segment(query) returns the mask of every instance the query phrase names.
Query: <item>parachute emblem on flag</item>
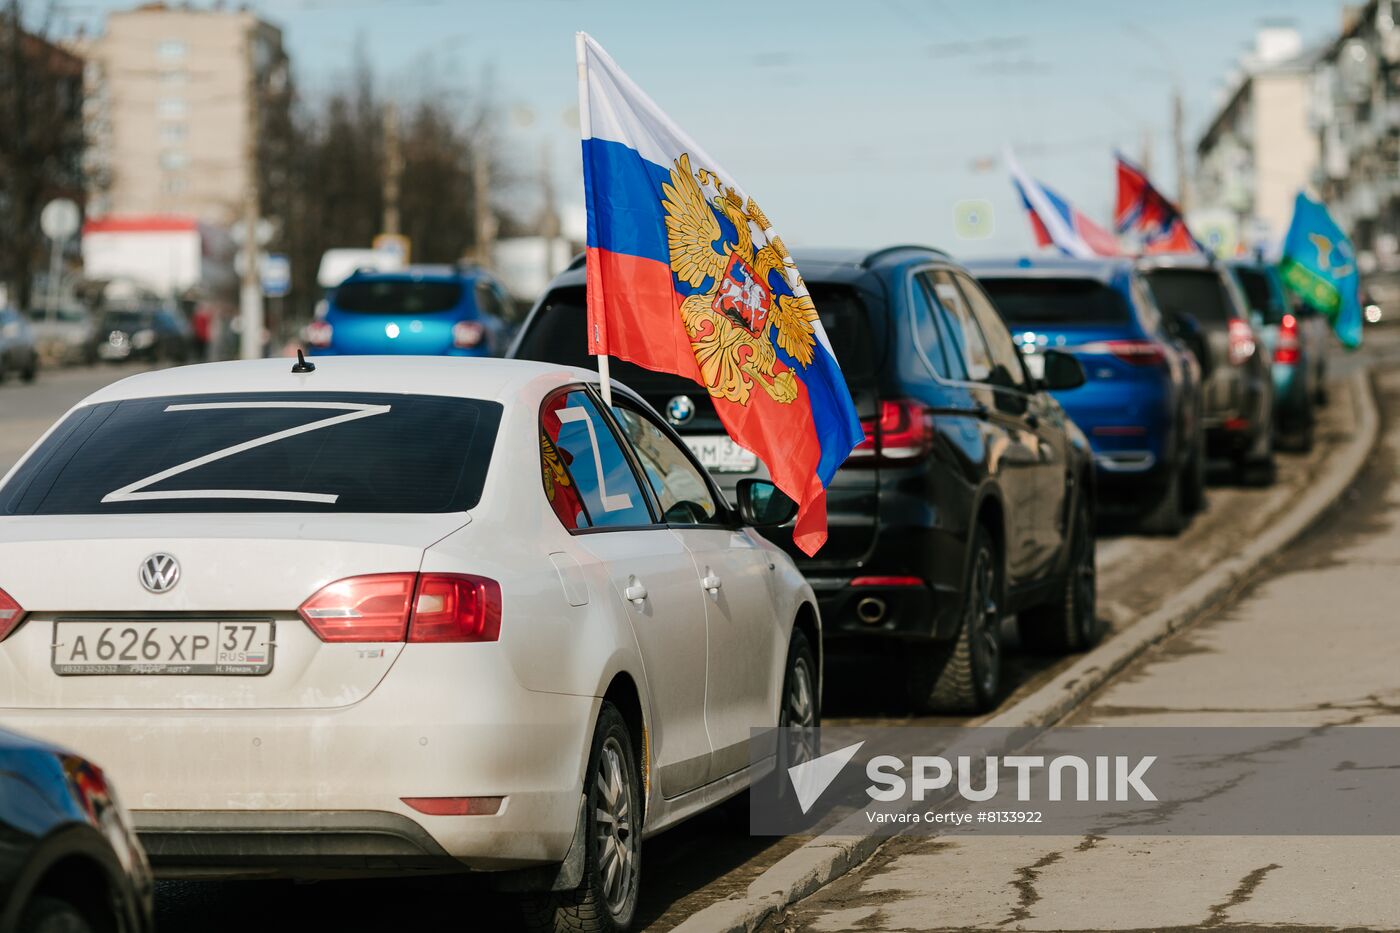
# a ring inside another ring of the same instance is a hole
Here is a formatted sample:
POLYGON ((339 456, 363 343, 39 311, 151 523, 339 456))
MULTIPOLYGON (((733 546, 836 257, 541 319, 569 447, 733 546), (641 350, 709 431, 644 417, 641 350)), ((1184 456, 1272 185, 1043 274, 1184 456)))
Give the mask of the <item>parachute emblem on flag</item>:
POLYGON ((816 309, 780 237, 773 235, 766 217, 751 196, 745 200, 705 167, 693 172, 688 154, 683 154, 671 164, 670 181, 661 187, 672 273, 681 284, 695 290, 683 300, 679 310, 698 362, 703 383, 712 396, 747 406, 755 383, 775 401, 788 405, 798 397, 797 376, 778 355, 778 347, 798 366, 811 366, 814 357, 816 309), (734 241, 727 239, 721 222, 733 227, 734 241))

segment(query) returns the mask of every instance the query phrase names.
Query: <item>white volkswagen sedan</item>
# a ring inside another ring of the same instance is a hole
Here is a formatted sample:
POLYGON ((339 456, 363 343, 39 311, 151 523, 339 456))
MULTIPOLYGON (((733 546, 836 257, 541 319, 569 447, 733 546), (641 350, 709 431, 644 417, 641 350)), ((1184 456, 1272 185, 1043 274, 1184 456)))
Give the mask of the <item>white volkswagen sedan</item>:
POLYGON ((812 592, 786 556, 752 529, 790 519, 793 505, 763 481, 744 484, 732 509, 678 438, 646 404, 619 385, 611 411, 603 406, 593 372, 519 361, 379 357, 325 359, 309 372, 279 360, 189 366, 130 377, 90 396, 58 422, 0 483, 0 723, 64 743, 100 760, 120 784, 156 870, 165 877, 375 875, 450 870, 497 871, 500 888, 528 892, 532 921, 548 929, 625 929, 636 907, 642 839, 740 792, 750 783, 750 729, 818 721, 820 626, 812 592))

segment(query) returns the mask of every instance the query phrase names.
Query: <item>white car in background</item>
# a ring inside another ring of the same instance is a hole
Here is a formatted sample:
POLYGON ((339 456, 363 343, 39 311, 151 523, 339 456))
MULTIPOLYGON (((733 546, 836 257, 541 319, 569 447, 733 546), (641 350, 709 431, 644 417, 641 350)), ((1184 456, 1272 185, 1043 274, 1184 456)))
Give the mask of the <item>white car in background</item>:
POLYGON ((741 792, 751 781, 748 743, 752 727, 818 724, 821 640, 814 595, 788 558, 752 528, 791 519, 792 503, 763 481, 746 484, 732 509, 662 418, 621 385, 606 411, 591 372, 523 361, 345 357, 291 370, 283 359, 190 366, 132 376, 88 397, 52 428, 0 484, 0 722, 84 751, 119 781, 157 873, 164 877, 388 875, 428 870, 495 871, 501 889, 531 892, 527 915, 542 928, 622 930, 636 907, 642 839, 741 792))

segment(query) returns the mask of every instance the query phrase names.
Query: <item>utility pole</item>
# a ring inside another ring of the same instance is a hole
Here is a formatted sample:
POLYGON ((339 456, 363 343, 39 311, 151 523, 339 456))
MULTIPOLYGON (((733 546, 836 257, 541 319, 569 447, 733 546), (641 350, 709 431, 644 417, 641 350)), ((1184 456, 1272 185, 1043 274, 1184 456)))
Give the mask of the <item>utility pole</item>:
POLYGON ((490 204, 491 175, 487 146, 484 140, 486 135, 484 124, 477 138, 477 145, 473 147, 472 161, 475 249, 477 262, 484 266, 490 264, 493 244, 496 236, 496 221, 490 204))
POLYGON ((539 225, 539 233, 545 243, 544 273, 546 281, 550 281, 559 270, 554 267, 555 259, 555 247, 561 232, 561 222, 556 208, 555 193, 551 169, 551 153, 549 144, 546 139, 541 145, 540 179, 542 204, 539 225))
POLYGON ((1172 96, 1172 128, 1176 174, 1176 197, 1178 210, 1183 214, 1189 209, 1189 188, 1184 131, 1183 102, 1179 84, 1174 82, 1172 96))
POLYGON ((263 356, 264 309, 259 266, 260 245, 258 234, 260 212, 257 165, 259 125, 258 90, 255 49, 257 21, 254 17, 245 34, 247 79, 247 109, 244 152, 245 186, 242 222, 244 226, 242 283, 240 293, 240 318, 241 324, 240 355, 241 359, 257 359, 263 356))
POLYGON ((1153 153, 1153 138, 1151 126, 1143 127, 1139 164, 1144 172, 1150 177, 1152 173, 1153 153))
POLYGON ((382 187, 383 200, 382 233, 396 236, 401 233, 401 225, 399 205, 401 179, 403 168, 403 159, 401 151, 399 121, 396 103, 391 100, 386 104, 384 115, 385 160, 382 187))

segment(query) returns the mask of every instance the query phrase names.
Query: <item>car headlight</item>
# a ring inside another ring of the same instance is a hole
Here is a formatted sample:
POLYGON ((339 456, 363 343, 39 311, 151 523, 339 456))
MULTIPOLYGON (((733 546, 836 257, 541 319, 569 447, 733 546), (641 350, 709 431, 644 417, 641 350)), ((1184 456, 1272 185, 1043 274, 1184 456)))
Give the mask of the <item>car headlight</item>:
POLYGON ((150 329, 143 329, 135 333, 132 337, 132 344, 134 348, 143 349, 150 347, 156 342, 156 335, 154 331, 150 329))

